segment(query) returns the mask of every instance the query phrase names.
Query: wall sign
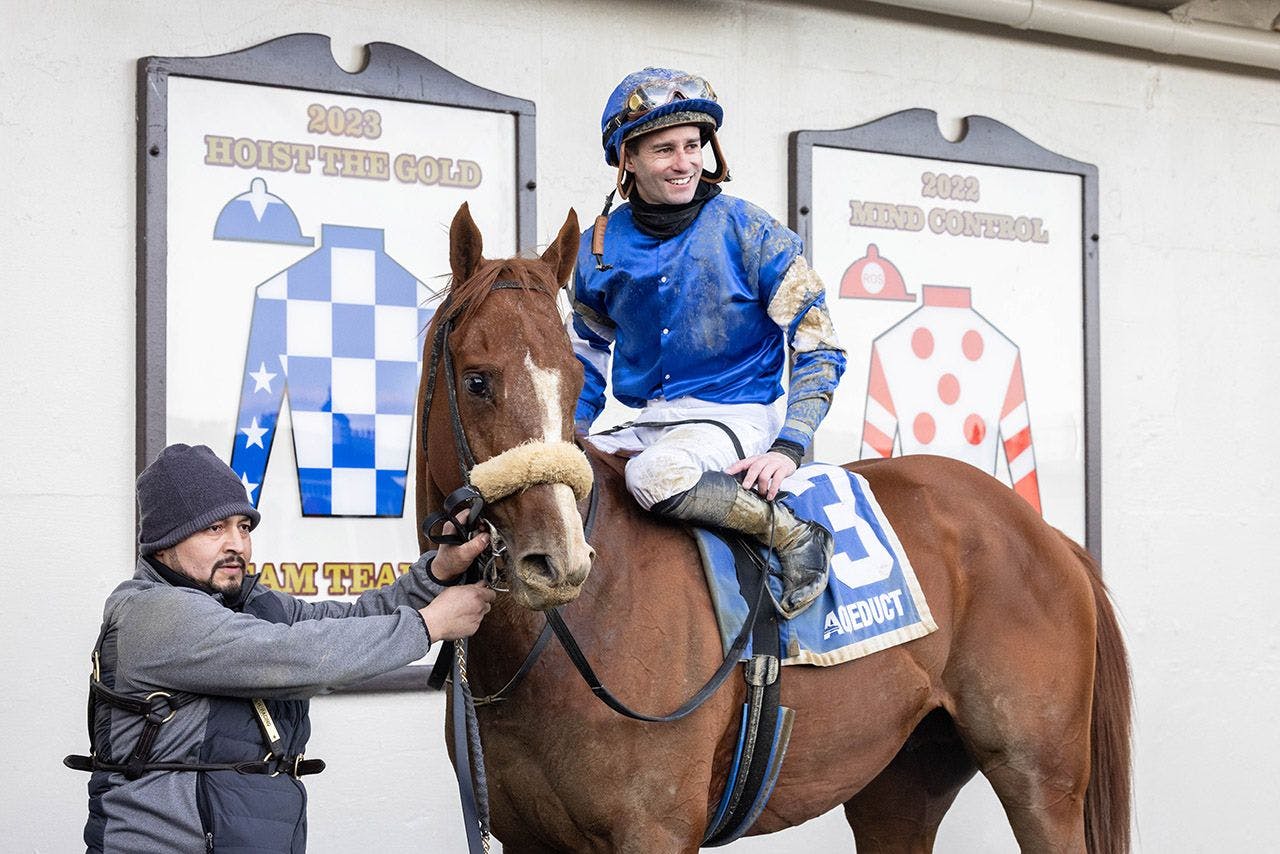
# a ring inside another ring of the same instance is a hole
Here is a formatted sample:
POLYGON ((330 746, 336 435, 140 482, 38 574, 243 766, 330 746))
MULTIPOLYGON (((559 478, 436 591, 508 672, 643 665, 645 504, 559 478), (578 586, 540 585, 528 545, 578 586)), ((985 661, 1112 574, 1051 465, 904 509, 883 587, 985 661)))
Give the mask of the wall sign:
POLYGON ((424 331, 434 308, 433 296, 448 283, 448 223, 466 200, 495 257, 534 243, 534 104, 470 84, 406 49, 383 43, 369 44, 366 68, 352 75, 334 63, 327 36, 289 35, 237 53, 203 58, 149 57, 139 61, 138 400, 137 464, 140 471, 168 442, 207 443, 231 465, 264 518, 254 537, 253 563, 262 583, 304 598, 347 598, 394 581, 417 556, 411 476, 415 400, 424 331))
POLYGON ((804 238, 810 262, 827 284, 832 317, 852 365, 815 440, 815 456, 833 462, 918 453, 939 454, 965 460, 1003 480, 1048 520, 1100 556, 1100 436, 1098 338, 1097 167, 1055 155, 988 117, 968 117, 964 139, 952 144, 940 134, 934 112, 916 108, 847 130, 793 132, 791 138, 791 225, 804 238))

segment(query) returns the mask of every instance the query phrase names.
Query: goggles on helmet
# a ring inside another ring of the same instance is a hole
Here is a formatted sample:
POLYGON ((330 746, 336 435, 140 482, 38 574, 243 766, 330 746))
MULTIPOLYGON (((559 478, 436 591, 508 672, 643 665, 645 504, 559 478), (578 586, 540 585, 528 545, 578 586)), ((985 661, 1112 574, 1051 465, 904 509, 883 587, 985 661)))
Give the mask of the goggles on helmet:
POLYGON ((642 117, 656 108, 678 100, 702 99, 716 102, 717 98, 711 85, 704 79, 695 75, 688 75, 672 79, 653 80, 640 85, 629 94, 622 109, 609 120, 602 135, 605 141, 622 126, 642 117))

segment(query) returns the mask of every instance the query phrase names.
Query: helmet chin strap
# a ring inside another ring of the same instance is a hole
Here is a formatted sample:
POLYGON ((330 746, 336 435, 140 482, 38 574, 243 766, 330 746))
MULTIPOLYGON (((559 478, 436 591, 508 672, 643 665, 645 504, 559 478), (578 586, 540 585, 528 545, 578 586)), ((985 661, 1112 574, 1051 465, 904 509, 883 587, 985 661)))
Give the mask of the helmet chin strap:
POLYGON ((625 170, 625 156, 619 159, 619 164, 615 184, 617 188, 617 194, 623 200, 627 200, 635 182, 634 176, 625 170))
MULTIPOLYGON (((605 264, 603 260, 604 241, 608 220, 608 215, 613 203, 615 193, 611 191, 608 195, 602 212, 595 220, 592 239, 592 253, 596 259, 596 269, 603 272, 612 269, 612 265, 605 264)), ((727 163, 714 130, 709 132, 709 140, 716 163, 716 172, 710 172, 704 169, 700 176, 700 181, 710 184, 716 184, 731 180, 727 163)), ((620 158, 615 183, 616 195, 626 201, 635 185, 635 176, 625 169, 625 151, 620 158)))
POLYGON ((719 144, 717 133, 713 130, 709 134, 709 141, 716 163, 717 170, 713 173, 703 170, 700 180, 710 184, 716 184, 730 180, 728 166, 719 144))

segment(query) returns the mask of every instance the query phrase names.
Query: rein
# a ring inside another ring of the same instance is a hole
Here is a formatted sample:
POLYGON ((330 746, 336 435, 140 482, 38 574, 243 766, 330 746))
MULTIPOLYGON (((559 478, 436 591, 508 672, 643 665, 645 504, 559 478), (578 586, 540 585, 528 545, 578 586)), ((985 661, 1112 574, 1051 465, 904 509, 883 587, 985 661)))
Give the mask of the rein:
MULTIPOLYGON (((651 715, 635 711, 626 705, 602 684, 557 609, 550 609, 546 619, 578 672, 596 697, 616 712, 631 719, 653 723, 667 723, 680 720, 698 709, 713 695, 736 668, 755 627, 768 577, 767 568, 762 568, 758 578, 758 585, 752 595, 750 608, 739 633, 721 664, 699 691, 672 712, 662 715, 651 715)), ((756 559, 754 551, 750 551, 751 556, 756 559)))

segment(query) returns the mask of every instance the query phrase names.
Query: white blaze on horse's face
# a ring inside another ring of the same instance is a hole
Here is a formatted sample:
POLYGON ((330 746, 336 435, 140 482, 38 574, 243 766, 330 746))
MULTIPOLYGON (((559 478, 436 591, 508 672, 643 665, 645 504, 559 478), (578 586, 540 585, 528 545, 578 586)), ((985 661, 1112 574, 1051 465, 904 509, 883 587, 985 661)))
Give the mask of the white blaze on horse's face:
POLYGON ((532 359, 532 354, 527 351, 524 360, 525 367, 532 382, 534 397, 532 408, 540 413, 543 433, 542 440, 548 442, 562 441, 562 416, 560 410, 560 400, 561 378, 557 370, 539 368, 532 359))
MULTIPOLYGON (((557 369, 542 369, 534 363, 531 353, 526 352, 524 363, 532 382, 534 393, 533 409, 541 414, 542 440, 549 443, 562 442, 561 375, 557 369)), ((552 484, 561 521, 568 530, 582 525, 572 490, 564 484, 552 484)))
MULTIPOLYGON (((556 607, 575 599, 594 559, 594 552, 586 542, 573 488, 561 482, 544 483, 537 489, 549 491, 539 500, 545 501, 538 526, 517 524, 503 535, 509 538, 512 563, 512 596, 523 606, 538 609, 556 607)), ((521 420, 529 430, 528 443, 566 447, 564 401, 565 386, 562 369, 541 367, 535 363, 531 352, 525 351, 522 368, 530 384, 517 386, 527 390, 508 402, 527 414, 521 420)))

